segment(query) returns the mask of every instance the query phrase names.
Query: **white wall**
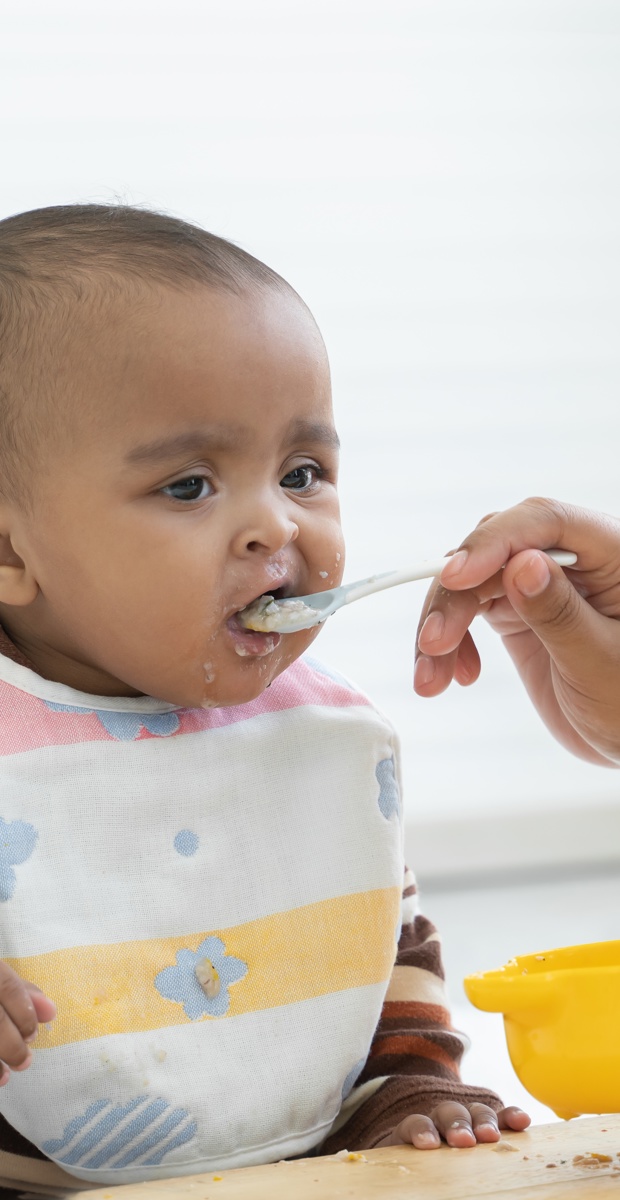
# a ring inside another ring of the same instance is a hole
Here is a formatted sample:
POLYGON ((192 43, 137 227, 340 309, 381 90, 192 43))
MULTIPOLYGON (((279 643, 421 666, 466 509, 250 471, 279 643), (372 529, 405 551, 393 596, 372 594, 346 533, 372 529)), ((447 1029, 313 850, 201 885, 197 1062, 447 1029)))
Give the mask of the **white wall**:
MULTIPOLYGON (((71 0, 23 0, 3 10, 0 49, 0 214, 52 203, 120 198, 166 208, 238 241, 286 275, 310 302, 324 331, 332 357, 337 414, 344 445, 342 494, 351 579, 448 550, 485 513, 537 491, 618 512, 620 253, 620 7, 612 0, 226 0, 109 0, 103 7, 71 0)), ((433 871, 458 864, 464 849, 481 861, 510 862, 517 825, 524 844, 536 844, 537 814, 570 806, 579 817, 570 840, 566 818, 557 826, 554 851, 573 858, 592 819, 582 820, 585 805, 596 806, 605 854, 619 815, 620 776, 573 761, 542 731, 499 648, 481 631, 486 670, 477 688, 424 703, 410 693, 413 632, 425 588, 418 585, 366 601, 334 619, 320 637, 320 652, 366 687, 395 720, 403 737, 410 820, 433 871), (480 846, 480 824, 500 816, 510 822, 480 846)))

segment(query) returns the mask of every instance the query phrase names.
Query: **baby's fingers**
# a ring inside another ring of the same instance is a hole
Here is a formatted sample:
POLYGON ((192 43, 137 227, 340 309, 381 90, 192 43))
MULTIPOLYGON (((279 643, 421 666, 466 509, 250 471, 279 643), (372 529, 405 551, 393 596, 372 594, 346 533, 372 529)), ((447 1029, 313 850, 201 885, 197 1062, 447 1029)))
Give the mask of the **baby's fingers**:
MULTIPOLYGON (((55 1007, 34 985, 26 984, 7 964, 3 963, 0 966, 0 1060, 14 1071, 25 1070, 30 1063, 32 1056, 29 1043, 35 1039, 38 1028, 38 1009, 51 1020, 55 1014, 55 1007)), ((0 1077, 0 1082, 6 1082, 6 1069, 0 1077)))
MULTIPOLYGON (((5 1007, 0 1007, 0 1059, 14 1071, 25 1070, 30 1064, 32 1056, 29 1044, 30 1039, 24 1038, 5 1007)), ((2 1071, 2 1083, 6 1082, 6 1071, 2 1071)))
POLYGON ((525 1129, 531 1124, 531 1119, 527 1113, 514 1105, 501 1110, 497 1115, 498 1123, 500 1129, 505 1130, 509 1129, 517 1132, 525 1129))
POLYGON ((523 1130, 530 1124, 530 1118, 526 1113, 515 1107, 504 1109, 497 1113, 490 1106, 475 1101, 467 1107, 454 1102, 444 1102, 435 1109, 431 1115, 435 1126, 450 1146, 464 1148, 480 1143, 497 1142, 500 1138, 500 1129, 523 1130))
MULTIPOLYGON (((478 1109, 484 1109, 489 1121, 496 1123, 494 1111, 482 1105, 473 1104, 471 1116, 469 1109, 456 1101, 445 1101, 436 1107, 430 1115, 437 1130, 449 1145, 456 1148, 468 1148, 476 1144, 476 1134, 474 1130, 474 1112, 478 1109)), ((477 1113, 479 1125, 482 1123, 482 1115, 477 1113)))
POLYGON ((431 1118, 420 1114, 412 1114, 401 1121, 390 1134, 376 1145, 380 1147, 394 1145, 410 1144, 419 1149, 434 1149, 439 1147, 440 1143, 439 1135, 431 1118))
POLYGON ((28 983, 24 984, 30 993, 35 1010, 38 1022, 46 1024, 54 1020, 57 1014, 57 1010, 55 1004, 35 985, 28 983))

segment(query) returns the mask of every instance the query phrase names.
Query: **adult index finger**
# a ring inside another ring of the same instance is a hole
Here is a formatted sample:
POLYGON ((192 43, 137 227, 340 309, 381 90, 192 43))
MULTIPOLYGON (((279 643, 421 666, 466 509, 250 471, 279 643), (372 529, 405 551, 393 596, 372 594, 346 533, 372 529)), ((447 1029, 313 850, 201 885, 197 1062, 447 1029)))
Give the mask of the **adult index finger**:
POLYGON ((458 591, 479 586, 494 575, 520 550, 560 548, 574 551, 578 557, 576 571, 593 571, 606 568, 611 555, 620 564, 620 522, 616 518, 548 498, 532 497, 513 507, 484 519, 474 531, 466 537, 442 571, 441 582, 448 589, 458 591))

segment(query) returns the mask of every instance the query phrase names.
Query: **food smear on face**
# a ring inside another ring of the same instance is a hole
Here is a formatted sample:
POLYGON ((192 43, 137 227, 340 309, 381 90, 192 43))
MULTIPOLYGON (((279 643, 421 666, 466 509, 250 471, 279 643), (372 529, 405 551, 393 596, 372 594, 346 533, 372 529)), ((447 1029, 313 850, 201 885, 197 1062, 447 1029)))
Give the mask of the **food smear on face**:
POLYGON ((289 625, 296 624, 301 619, 309 619, 318 615, 318 611, 297 598, 277 600, 271 595, 263 595, 238 613, 238 619, 245 628, 256 631, 265 632, 277 631, 286 632, 289 625))
POLYGON ((272 638, 266 638, 263 644, 260 648, 252 647, 245 645, 241 642, 235 642, 234 647, 236 653, 241 657, 262 657, 271 653, 275 648, 278 643, 272 638))
POLYGON ((232 647, 237 655, 244 658, 262 658, 272 653, 276 648, 281 640, 281 635, 276 632, 263 632, 249 629, 240 621, 240 613, 236 613, 226 621, 226 627, 232 643, 232 647))

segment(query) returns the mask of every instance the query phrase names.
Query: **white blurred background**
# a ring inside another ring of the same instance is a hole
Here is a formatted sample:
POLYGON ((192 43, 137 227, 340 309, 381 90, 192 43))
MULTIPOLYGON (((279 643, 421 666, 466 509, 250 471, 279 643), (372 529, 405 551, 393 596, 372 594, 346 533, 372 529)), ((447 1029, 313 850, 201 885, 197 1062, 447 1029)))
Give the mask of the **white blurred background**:
MULTIPOLYGON (((538 492, 618 513, 620 399, 620 8, 611 0, 347 0, 109 0, 104 7, 70 0, 24 0, 4 6, 0 49, 1 215, 47 204, 116 198, 161 207, 234 239, 284 274, 310 303, 324 332, 332 360, 336 411, 343 442, 342 497, 350 579, 439 554, 456 544, 485 513, 538 492)), ((340 613, 323 633, 316 650, 362 685, 393 718, 402 736, 410 825, 420 827, 420 874, 514 863, 528 846, 534 861, 616 852, 619 776, 570 759, 541 728, 503 654, 486 629, 479 629, 485 672, 476 688, 422 702, 411 691, 413 633, 426 585, 412 585, 340 613), (578 816, 599 807, 614 836, 602 836, 578 816), (477 833, 463 858, 463 840, 474 819, 477 833), (535 827, 549 813, 542 846, 535 827)))
MULTIPOLYGON (((486 513, 538 492, 619 513, 620 355, 620 6, 613 0, 239 0, 110 0, 105 5, 74 0, 4 0, 0 38, 0 215, 49 204, 118 198, 168 210, 238 242, 285 275, 312 306, 331 352, 337 418, 343 442, 342 499, 350 580, 447 551, 486 513)), ((334 618, 321 635, 316 651, 363 686, 396 723, 403 741, 409 855, 428 888, 527 875, 578 877, 602 864, 611 873, 620 856, 620 776, 571 759, 541 727, 501 649, 485 628, 478 630, 485 668, 480 683, 429 702, 414 697, 411 688, 414 630, 426 586, 413 585, 362 602, 334 618)), ((460 967, 487 967, 489 911, 503 911, 494 892, 460 967)), ((569 889, 557 941, 575 941, 576 885, 569 889)), ((502 956, 529 949, 539 921, 534 907, 522 944, 507 943, 502 956)), ((595 911, 619 907, 617 875, 595 911)), ((610 936, 604 921, 591 918, 586 937, 610 936)))

